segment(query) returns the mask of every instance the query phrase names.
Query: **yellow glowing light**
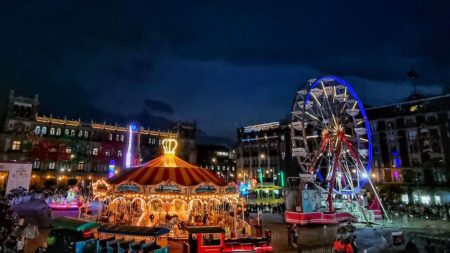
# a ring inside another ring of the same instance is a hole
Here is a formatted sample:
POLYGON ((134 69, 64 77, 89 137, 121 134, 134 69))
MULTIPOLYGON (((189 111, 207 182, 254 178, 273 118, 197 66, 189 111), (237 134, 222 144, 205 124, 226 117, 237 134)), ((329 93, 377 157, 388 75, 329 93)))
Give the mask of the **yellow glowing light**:
POLYGON ((418 110, 418 106, 416 105, 414 105, 410 107, 410 112, 414 112, 418 110))
POLYGON ((89 176, 88 179, 91 180, 92 178, 93 177, 89 176))
POLYGON ((175 154, 175 150, 177 146, 178 145, 176 140, 172 138, 167 138, 169 139, 165 139, 162 141, 162 145, 164 149, 164 154, 175 154))
POLYGON ((32 178, 35 178, 37 176, 33 175, 32 174, 32 178))

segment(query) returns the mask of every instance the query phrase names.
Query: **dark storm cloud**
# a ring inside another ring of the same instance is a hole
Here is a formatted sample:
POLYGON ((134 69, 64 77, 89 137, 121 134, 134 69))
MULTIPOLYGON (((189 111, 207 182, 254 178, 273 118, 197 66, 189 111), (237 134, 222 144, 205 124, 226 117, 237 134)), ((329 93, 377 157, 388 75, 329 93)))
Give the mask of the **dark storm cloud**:
POLYGON ((134 119, 142 125, 143 127, 150 126, 154 129, 160 129, 166 131, 171 126, 173 122, 170 120, 162 116, 157 116, 150 114, 147 110, 143 110, 135 116, 134 119))
POLYGON ((160 112, 166 114, 170 114, 168 115, 174 114, 174 110, 172 106, 169 104, 162 101, 155 100, 147 98, 144 101, 145 104, 148 109, 154 112, 160 112))
POLYGON ((286 4, 275 4, 271 1, 246 1, 237 6, 226 3, 192 6, 192 22, 185 23, 193 38, 187 46, 179 48, 180 53, 189 58, 204 60, 223 60, 238 64, 306 64, 326 73, 336 73, 383 81, 404 80, 405 72, 413 66, 420 72, 434 69, 433 74, 424 73, 422 83, 447 81, 450 76, 448 69, 450 62, 450 50, 446 49, 450 39, 449 1, 424 2, 420 1, 377 1, 372 3, 357 1, 336 2, 324 1, 297 1, 286 4))
POLYGON ((367 94, 367 103, 375 105, 408 96, 407 71, 413 67, 419 74, 418 82, 422 89, 436 92, 450 86, 450 2, 445 0, 427 1, 412 0, 388 1, 221 1, 55 1, 3 1, 0 6, 0 86, 4 99, 7 90, 13 88, 27 94, 40 93, 44 112, 81 118, 124 122, 136 120, 155 128, 166 126, 175 120, 197 120, 206 133, 230 137, 234 135, 234 128, 247 124, 280 118, 288 113, 293 94, 300 84, 311 77, 326 74, 340 75, 356 84, 357 91, 367 94), (373 91, 391 88, 396 91, 379 98, 373 95, 373 91), (142 109, 142 101, 148 105, 142 109), (266 113, 254 113, 260 109, 266 113))

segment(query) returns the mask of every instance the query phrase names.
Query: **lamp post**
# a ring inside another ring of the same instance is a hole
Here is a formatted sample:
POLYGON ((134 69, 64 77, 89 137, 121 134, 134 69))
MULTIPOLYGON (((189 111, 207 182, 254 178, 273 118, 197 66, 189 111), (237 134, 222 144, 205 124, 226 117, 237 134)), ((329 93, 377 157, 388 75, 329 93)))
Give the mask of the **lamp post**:
MULTIPOLYGON (((261 164, 261 159, 265 159, 265 154, 263 153, 261 154, 260 154, 258 158, 259 158, 258 161, 259 168, 258 175, 261 185, 265 184, 264 183, 264 169, 262 168, 263 166, 261 164)), ((263 162, 265 161, 263 160, 262 160, 263 162)))

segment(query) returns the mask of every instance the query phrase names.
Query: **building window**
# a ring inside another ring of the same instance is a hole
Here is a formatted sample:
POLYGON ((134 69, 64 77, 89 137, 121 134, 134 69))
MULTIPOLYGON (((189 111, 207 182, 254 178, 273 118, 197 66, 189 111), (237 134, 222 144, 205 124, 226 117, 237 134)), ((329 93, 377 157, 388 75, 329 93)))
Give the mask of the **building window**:
POLYGON ((59 127, 56 131, 56 135, 59 136, 61 135, 61 130, 59 127))
POLYGON ((108 139, 110 141, 112 141, 113 137, 113 136, 110 132, 108 139))
POLYGON ((71 148, 66 148, 66 153, 69 154, 71 153, 71 148))
POLYGON ((120 141, 123 142, 124 140, 124 135, 121 135, 120 137, 120 141))
POLYGON ((40 161, 39 160, 35 160, 33 163, 33 168, 36 169, 40 167, 40 161))
POLYGON ((283 133, 280 137, 281 141, 285 141, 285 137, 283 133))
POLYGON ((43 126, 45 127, 42 127, 42 131, 40 132, 44 135, 47 134, 47 127, 43 126))
POLYGON ((87 138, 88 138, 88 131, 84 131, 84 137, 87 138))
POLYGON ((117 153, 117 157, 122 157, 122 150, 118 150, 117 153))
POLYGON ((110 156, 110 150, 109 149, 105 151, 105 156, 110 156))
POLYGON ((18 151, 19 149, 20 151, 21 145, 21 141, 13 141, 12 146, 12 150, 18 151))
POLYGON ((98 154, 98 148, 93 148, 92 154, 95 156, 99 155, 98 154))
POLYGON ((84 169, 84 162, 79 162, 77 165, 77 171, 83 171, 84 169))
POLYGON ((412 130, 408 131, 408 139, 412 141, 415 140, 416 140, 416 132, 415 130, 412 130))
POLYGON ((55 128, 50 128, 50 135, 55 135, 55 128))
POLYGON ((68 132, 70 132, 69 129, 65 129, 65 136, 69 136, 70 133, 68 132))
POLYGON ((75 136, 75 130, 71 130, 71 135, 70 133, 71 137, 73 137, 75 136))
POLYGON ((49 170, 54 170, 56 166, 56 163, 54 162, 50 162, 49 164, 49 168, 48 166, 49 170))
POLYGON ((40 134, 41 128, 40 126, 36 126, 35 130, 35 134, 38 135, 40 134))
POLYGON ((115 139, 117 143, 119 140, 119 136, 120 135, 116 134, 116 138, 115 139))
POLYGON ((80 139, 83 135, 83 131, 81 130, 79 130, 78 136, 80 139))

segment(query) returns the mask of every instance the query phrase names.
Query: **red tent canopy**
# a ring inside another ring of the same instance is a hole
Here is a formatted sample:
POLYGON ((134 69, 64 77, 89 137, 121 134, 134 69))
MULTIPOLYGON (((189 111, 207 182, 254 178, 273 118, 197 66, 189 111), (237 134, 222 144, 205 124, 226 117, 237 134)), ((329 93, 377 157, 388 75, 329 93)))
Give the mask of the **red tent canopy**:
POLYGON ((164 181, 170 181, 185 186, 194 186, 203 183, 211 183, 217 186, 224 186, 228 184, 225 181, 219 178, 214 174, 204 168, 198 167, 183 160, 174 155, 169 154, 165 154, 146 163, 141 165, 122 170, 120 174, 113 177, 108 181, 112 184, 118 184, 126 180, 131 180, 142 185, 156 185, 164 181))

